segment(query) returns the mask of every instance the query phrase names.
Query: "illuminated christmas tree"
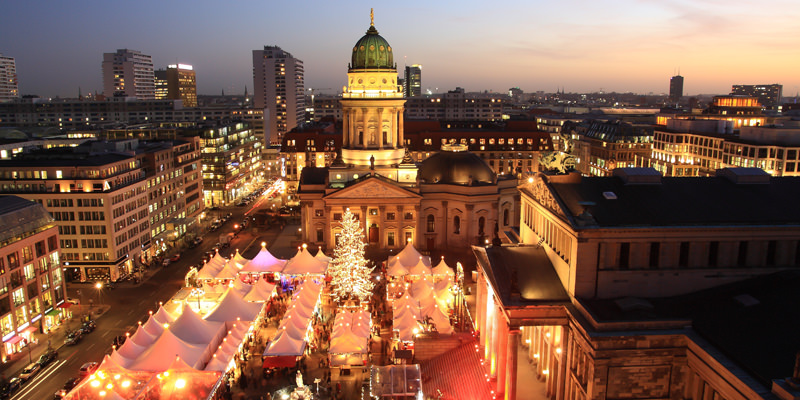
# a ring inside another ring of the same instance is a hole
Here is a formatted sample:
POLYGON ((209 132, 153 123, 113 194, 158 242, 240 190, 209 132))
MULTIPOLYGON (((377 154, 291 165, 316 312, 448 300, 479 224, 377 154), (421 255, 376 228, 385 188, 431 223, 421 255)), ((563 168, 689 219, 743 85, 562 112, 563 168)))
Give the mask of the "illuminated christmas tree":
POLYGON ((341 232, 334 250, 334 258, 328 271, 331 276, 332 294, 336 302, 350 299, 364 301, 368 300, 371 295, 374 285, 370 278, 373 267, 370 266, 370 262, 364 258, 366 243, 364 242, 363 231, 359 222, 353 213, 348 208, 342 216, 341 223, 341 232))

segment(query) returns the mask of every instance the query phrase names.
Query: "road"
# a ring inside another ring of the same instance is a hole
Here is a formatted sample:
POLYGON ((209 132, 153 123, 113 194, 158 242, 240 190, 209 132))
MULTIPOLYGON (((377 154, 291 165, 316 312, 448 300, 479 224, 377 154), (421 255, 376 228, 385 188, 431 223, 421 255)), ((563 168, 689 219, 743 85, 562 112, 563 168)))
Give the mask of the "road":
MULTIPOLYGON (((231 208, 211 212, 224 214, 230 212, 235 215, 217 231, 207 233, 203 242, 196 248, 184 250, 180 260, 165 267, 157 267, 157 271, 142 283, 135 285, 129 282, 117 284, 115 289, 104 288, 99 291, 89 284, 73 284, 67 288, 68 297, 79 298, 76 291, 81 289, 86 304, 90 298, 97 304, 111 306, 106 313, 96 319, 97 327, 95 331, 84 336, 81 342, 72 346, 62 346, 62 343, 52 343, 53 347, 58 349, 58 358, 42 370, 11 397, 12 400, 42 399, 52 399, 55 392, 61 389, 67 380, 78 375, 79 367, 87 362, 101 362, 105 354, 110 354, 113 337, 123 335, 127 332, 134 333, 139 321, 145 323, 150 311, 155 311, 159 303, 168 301, 184 284, 184 278, 191 265, 202 265, 202 255, 215 244, 219 235, 234 230, 234 224, 240 224, 246 211, 250 211, 252 207, 229 207, 231 208)), ((252 224, 242 231, 232 240, 230 247, 222 250, 223 256, 228 256, 238 248, 245 258, 252 258, 260 249, 260 241, 266 241, 272 244, 279 233, 277 228, 266 230, 262 228, 255 232, 252 224)), ((77 321, 70 321, 68 328, 74 329, 80 325, 77 321)), ((271 206, 272 202, 264 202, 263 206, 271 206)))

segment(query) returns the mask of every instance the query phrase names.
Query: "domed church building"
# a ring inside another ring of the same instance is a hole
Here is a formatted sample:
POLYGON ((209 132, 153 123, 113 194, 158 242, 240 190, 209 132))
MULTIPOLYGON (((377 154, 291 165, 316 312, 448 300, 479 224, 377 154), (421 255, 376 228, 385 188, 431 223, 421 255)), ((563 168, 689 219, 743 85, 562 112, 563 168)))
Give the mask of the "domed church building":
POLYGON ((402 88, 397 82, 397 71, 391 44, 380 36, 372 21, 366 34, 354 44, 348 72, 348 85, 344 88, 341 102, 343 111, 342 152, 328 168, 306 167, 302 170, 297 193, 300 198, 303 240, 330 249, 334 248, 339 230, 339 221, 346 208, 357 214, 362 223, 368 244, 388 249, 401 249, 407 241, 412 241, 415 247, 425 250, 467 250, 472 245, 482 244, 494 238, 496 225, 499 236, 519 219, 519 196, 515 177, 500 179, 484 161, 461 145, 444 145, 441 151, 418 164, 413 161, 404 146, 403 125, 404 98, 402 88))

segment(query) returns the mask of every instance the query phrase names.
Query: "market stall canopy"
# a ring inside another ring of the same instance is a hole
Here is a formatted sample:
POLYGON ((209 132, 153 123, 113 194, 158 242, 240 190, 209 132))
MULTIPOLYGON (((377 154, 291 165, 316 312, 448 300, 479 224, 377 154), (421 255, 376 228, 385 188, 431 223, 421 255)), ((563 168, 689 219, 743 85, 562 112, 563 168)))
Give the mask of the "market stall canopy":
POLYGON ((222 271, 226 264, 223 264, 207 262, 203 266, 198 273, 197 278, 203 280, 208 280, 215 279, 218 274, 222 271))
POLYGON ((168 312, 162 305, 152 316, 156 321, 162 324, 170 324, 176 320, 177 316, 174 315, 168 312))
POLYGON ((331 343, 328 352, 330 354, 363 353, 367 353, 367 338, 356 336, 351 330, 346 330, 339 336, 331 338, 331 343))
POLYGON ((399 262, 395 262, 389 266, 387 270, 387 274, 394 277, 403 276, 407 275, 410 271, 399 262))
POLYGON ((322 250, 322 248, 318 248, 318 250, 315 256, 315 257, 324 262, 328 262, 328 263, 332 260, 330 257, 326 256, 322 250))
POLYGON ((252 290, 253 286, 253 285, 246 283, 240 279, 239 280, 238 278, 233 280, 232 284, 232 288, 237 291, 240 295, 244 297, 245 296, 252 290))
POLYGON ((251 261, 251 260, 245 258, 240 254, 238 249, 236 249, 234 254, 231 258, 231 260, 240 266, 239 268, 241 268, 251 261))
POLYGON ((426 265, 424 257, 420 256, 418 260, 409 270, 409 275, 422 276, 426 276, 431 274, 431 269, 429 265, 430 263, 426 265))
POLYGON ((256 319, 264 304, 252 303, 245 301, 239 293, 231 288, 229 288, 222 297, 216 307, 204 317, 205 320, 222 322, 239 320, 244 321, 252 321, 256 319))
POLYGON ((270 342, 263 354, 264 357, 283 356, 302 356, 306 344, 304 340, 296 339, 285 333, 281 332, 270 342))
POLYGON ((437 265, 432 269, 432 275, 449 276, 455 276, 455 273, 452 268, 449 267, 445 262, 443 257, 442 256, 440 263, 437 265))
POLYGON ((282 273, 286 275, 304 275, 308 274, 313 275, 324 275, 328 266, 328 262, 321 261, 320 259, 316 258, 308 252, 307 248, 304 247, 300 252, 288 261, 282 273))
POLYGON ((187 343, 194 344, 215 344, 221 341, 226 333, 225 327, 223 322, 208 321, 201 318, 188 304, 184 304, 181 315, 169 326, 169 330, 176 336, 187 343))
POLYGON ((266 243, 262 243, 262 247, 258 254, 251 260, 245 264, 241 271, 243 273, 259 273, 282 272, 287 261, 282 259, 277 258, 266 249, 266 243))
MULTIPOLYGON (((147 349, 128 366, 129 369, 136 370, 158 372, 167 370, 174 360, 175 356, 181 357, 186 363, 196 369, 202 369, 207 361, 202 358, 207 351, 208 345, 198 345, 187 343, 176 336, 167 328, 157 341, 147 349)), ((209 359, 211 354, 208 354, 209 359)))
POLYGON ((271 284, 266 281, 267 280, 262 278, 257 281, 252 287, 250 291, 244 296, 244 300, 250 302, 265 302, 269 300, 272 296, 274 292, 275 284, 271 284))
POLYGON ((409 241, 402 251, 395 256, 391 258, 387 264, 390 266, 395 262, 400 262, 404 267, 408 268, 416 264, 421 256, 425 260, 427 260, 427 265, 430 266, 430 260, 428 257, 424 257, 418 252, 410 241, 409 241))

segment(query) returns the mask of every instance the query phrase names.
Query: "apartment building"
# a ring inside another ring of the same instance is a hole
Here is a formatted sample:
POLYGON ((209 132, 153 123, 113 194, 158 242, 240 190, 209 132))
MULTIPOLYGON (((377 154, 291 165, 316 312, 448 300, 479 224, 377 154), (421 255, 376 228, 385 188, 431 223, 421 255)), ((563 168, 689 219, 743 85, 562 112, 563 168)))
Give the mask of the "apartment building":
POLYGON ((49 213, 40 204, 20 197, 3 195, 0 199, 0 222, 5 227, 0 234, 0 331, 3 343, 0 353, 3 362, 7 361, 10 355, 23 351, 24 347, 37 340, 46 338, 46 334, 70 315, 69 309, 70 303, 65 303, 65 287, 59 254, 60 250, 57 225, 49 213))
POLYGON ((103 53, 102 69, 104 93, 106 97, 134 97, 141 100, 150 100, 155 98, 155 81, 152 57, 136 50, 118 49, 115 53, 103 53))
POLYGON ((12 57, 3 56, 0 52, 0 103, 12 101, 19 97, 19 90, 16 70, 15 59, 12 57))

